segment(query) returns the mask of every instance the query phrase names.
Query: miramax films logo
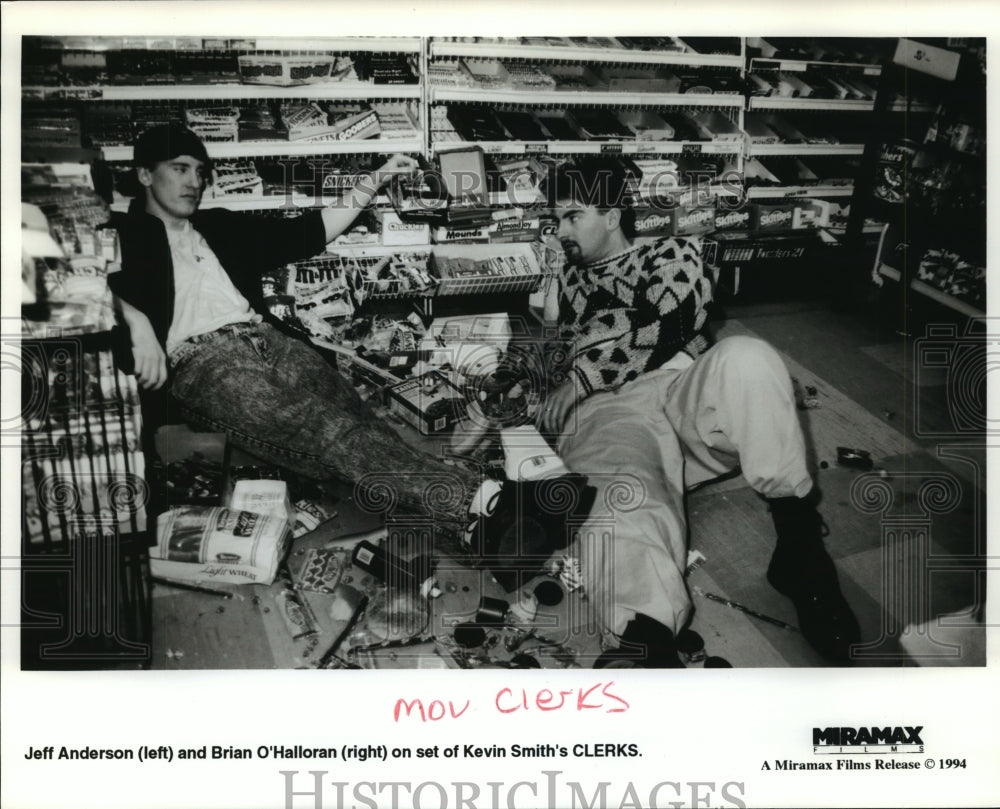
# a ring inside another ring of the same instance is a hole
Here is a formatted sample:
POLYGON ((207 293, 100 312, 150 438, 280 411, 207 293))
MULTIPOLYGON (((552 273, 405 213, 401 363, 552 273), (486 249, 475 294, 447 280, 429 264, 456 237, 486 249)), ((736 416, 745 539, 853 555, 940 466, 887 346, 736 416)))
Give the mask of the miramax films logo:
POLYGON ((887 727, 832 727, 812 729, 813 754, 876 754, 899 753, 923 753, 924 745, 921 735, 924 726, 915 726, 887 727))

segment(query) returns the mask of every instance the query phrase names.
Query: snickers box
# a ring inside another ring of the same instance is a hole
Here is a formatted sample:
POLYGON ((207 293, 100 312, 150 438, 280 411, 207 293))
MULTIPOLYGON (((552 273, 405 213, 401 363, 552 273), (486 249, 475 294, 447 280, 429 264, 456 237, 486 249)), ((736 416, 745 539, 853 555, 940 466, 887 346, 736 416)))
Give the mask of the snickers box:
POLYGON ((771 204, 757 203, 754 207, 753 218, 753 226, 755 230, 768 231, 789 230, 793 228, 793 222, 795 214, 796 203, 775 203, 771 204))
POLYGON ((674 212, 674 226, 673 235, 680 236, 692 236, 705 234, 715 230, 716 210, 714 206, 701 206, 681 205, 674 212))
POLYGON ((720 209, 716 211, 714 227, 715 231, 746 231, 750 229, 752 219, 750 207, 745 206, 737 209, 720 209))
POLYGON ((438 434, 449 429, 464 416, 466 409, 466 402, 461 390, 442 374, 432 371, 420 377, 406 380, 389 388, 389 409, 425 435, 438 434))

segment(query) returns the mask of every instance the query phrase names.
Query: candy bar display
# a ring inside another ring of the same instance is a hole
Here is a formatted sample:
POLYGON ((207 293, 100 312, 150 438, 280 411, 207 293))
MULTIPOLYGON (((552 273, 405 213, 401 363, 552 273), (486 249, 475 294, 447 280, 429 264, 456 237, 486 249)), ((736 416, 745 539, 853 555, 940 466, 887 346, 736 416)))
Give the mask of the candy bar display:
POLYGON ((366 104, 322 102, 311 102, 304 104, 282 104, 280 108, 280 116, 291 140, 305 140, 317 142, 328 141, 338 142, 348 140, 359 140, 379 136, 380 126, 378 115, 366 104))
POLYGON ((264 55, 248 54, 238 56, 238 66, 240 78, 243 83, 288 87, 340 80, 356 76, 351 59, 327 54, 303 55, 264 55))
POLYGON ((29 340, 22 344, 26 363, 47 376, 36 380, 35 387, 46 395, 39 408, 29 408, 24 412, 22 494, 23 532, 26 543, 45 545, 65 541, 95 521, 115 525, 124 533, 146 529, 145 503, 149 492, 144 479, 145 463, 139 444, 141 421, 138 409, 138 392, 134 378, 116 370, 110 351, 82 351, 78 345, 29 340))
POLYGON ((369 81, 377 85, 415 84, 418 80, 417 72, 409 56, 402 54, 368 53, 360 54, 355 57, 358 76, 363 80, 369 81))
POLYGON ((916 275, 917 279, 957 299, 970 304, 980 309, 985 309, 986 301, 986 267, 965 260, 959 253, 939 248, 933 248, 927 250, 920 262, 916 275))
POLYGON ((84 139, 87 144, 93 147, 118 146, 127 146, 132 144, 134 137, 132 104, 122 102, 98 102, 85 106, 84 111, 84 139))
POLYGON ((240 114, 239 108, 231 106, 218 106, 214 107, 187 107, 184 112, 185 122, 188 128, 196 134, 206 143, 221 142, 237 142, 239 132, 238 121, 240 114))
POLYGON ((403 140, 417 138, 418 118, 414 111, 406 103, 375 103, 370 106, 377 117, 379 128, 379 139, 384 140, 403 140))
POLYGON ((619 112, 618 119, 633 133, 636 140, 674 140, 675 132, 674 128, 655 112, 648 110, 631 110, 619 112))
POLYGON ((239 108, 238 131, 238 138, 240 142, 263 140, 280 140, 288 138, 288 133, 280 118, 279 114, 272 104, 265 102, 242 102, 239 108))
POLYGON ((22 167, 22 198, 28 206, 22 216, 25 225, 22 231, 23 331, 38 336, 57 332, 66 335, 106 331, 114 325, 114 314, 107 276, 120 259, 117 232, 103 228, 109 217, 107 206, 90 188, 78 183, 89 183, 89 176, 66 174, 63 167, 37 165, 22 167), (31 221, 31 210, 37 214, 37 221, 31 221))
POLYGON ((351 277, 352 288, 356 297, 360 303, 371 298, 386 298, 410 295, 425 295, 433 293, 439 282, 439 278, 431 271, 427 253, 397 253, 374 260, 360 262, 351 277))
POLYGON ((213 166, 213 180, 212 185, 208 187, 207 192, 211 197, 216 199, 237 198, 249 196, 260 196, 263 192, 263 180, 259 175, 253 161, 247 159, 216 162, 213 166))
POLYGON ((458 246, 441 245, 432 252, 432 265, 440 279, 438 290, 438 295, 453 295, 525 290, 529 291, 535 288, 542 278, 534 253, 525 245, 512 244, 491 246, 477 250, 475 245, 463 250, 458 246))
POLYGON ((39 148, 79 148, 82 144, 82 128, 77 111, 72 108, 47 108, 45 109, 26 109, 22 117, 21 141, 24 149, 39 148))

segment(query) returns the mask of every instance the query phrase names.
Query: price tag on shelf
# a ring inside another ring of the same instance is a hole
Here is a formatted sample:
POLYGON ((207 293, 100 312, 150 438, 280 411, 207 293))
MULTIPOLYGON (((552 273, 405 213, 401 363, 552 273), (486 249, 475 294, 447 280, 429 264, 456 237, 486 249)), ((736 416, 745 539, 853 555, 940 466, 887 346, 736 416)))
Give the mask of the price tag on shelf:
POLYGON ((44 91, 44 98, 52 100, 98 100, 103 98, 104 92, 102 88, 96 87, 62 87, 44 91))
POLYGON ((619 142, 620 143, 602 143, 600 146, 600 152, 603 154, 619 154, 623 153, 623 144, 619 142))
POLYGON ((783 61, 779 63, 779 70, 790 72, 804 72, 807 68, 807 63, 799 61, 783 61))
POLYGON ((497 142, 489 142, 481 144, 481 145, 485 153, 492 154, 498 154, 504 152, 504 144, 497 142))
POLYGON ((527 156, 548 154, 549 150, 549 144, 545 142, 538 143, 524 143, 524 154, 527 156))
POLYGON ((681 151, 682 155, 699 155, 703 152, 703 147, 701 143, 683 143, 681 151))

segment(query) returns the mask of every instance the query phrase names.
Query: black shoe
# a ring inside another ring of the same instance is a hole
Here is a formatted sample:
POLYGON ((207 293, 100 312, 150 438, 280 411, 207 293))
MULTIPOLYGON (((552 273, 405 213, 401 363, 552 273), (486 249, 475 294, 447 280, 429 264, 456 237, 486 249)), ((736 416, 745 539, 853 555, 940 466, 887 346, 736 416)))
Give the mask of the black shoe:
POLYGON ((594 668, 685 668, 678 655, 675 638, 671 630, 659 622, 639 612, 627 625, 621 637, 619 646, 604 653, 595 661, 594 668))
POLYGON ((587 477, 577 474, 566 475, 536 481, 504 482, 493 511, 487 517, 480 517, 470 541, 476 542, 473 552, 479 554, 483 566, 489 569, 508 593, 521 586, 522 573, 533 575, 539 573, 554 551, 567 547, 572 537, 572 530, 587 518, 596 496, 596 488, 587 485, 587 477))
POLYGON ((796 498, 783 498, 769 501, 778 534, 778 543, 767 571, 767 579, 776 590, 791 599, 797 610, 800 631, 813 648, 828 661, 842 665, 851 663, 851 647, 860 642, 860 628, 856 618, 841 591, 835 565, 823 545, 823 521, 813 506, 806 501, 796 498))

